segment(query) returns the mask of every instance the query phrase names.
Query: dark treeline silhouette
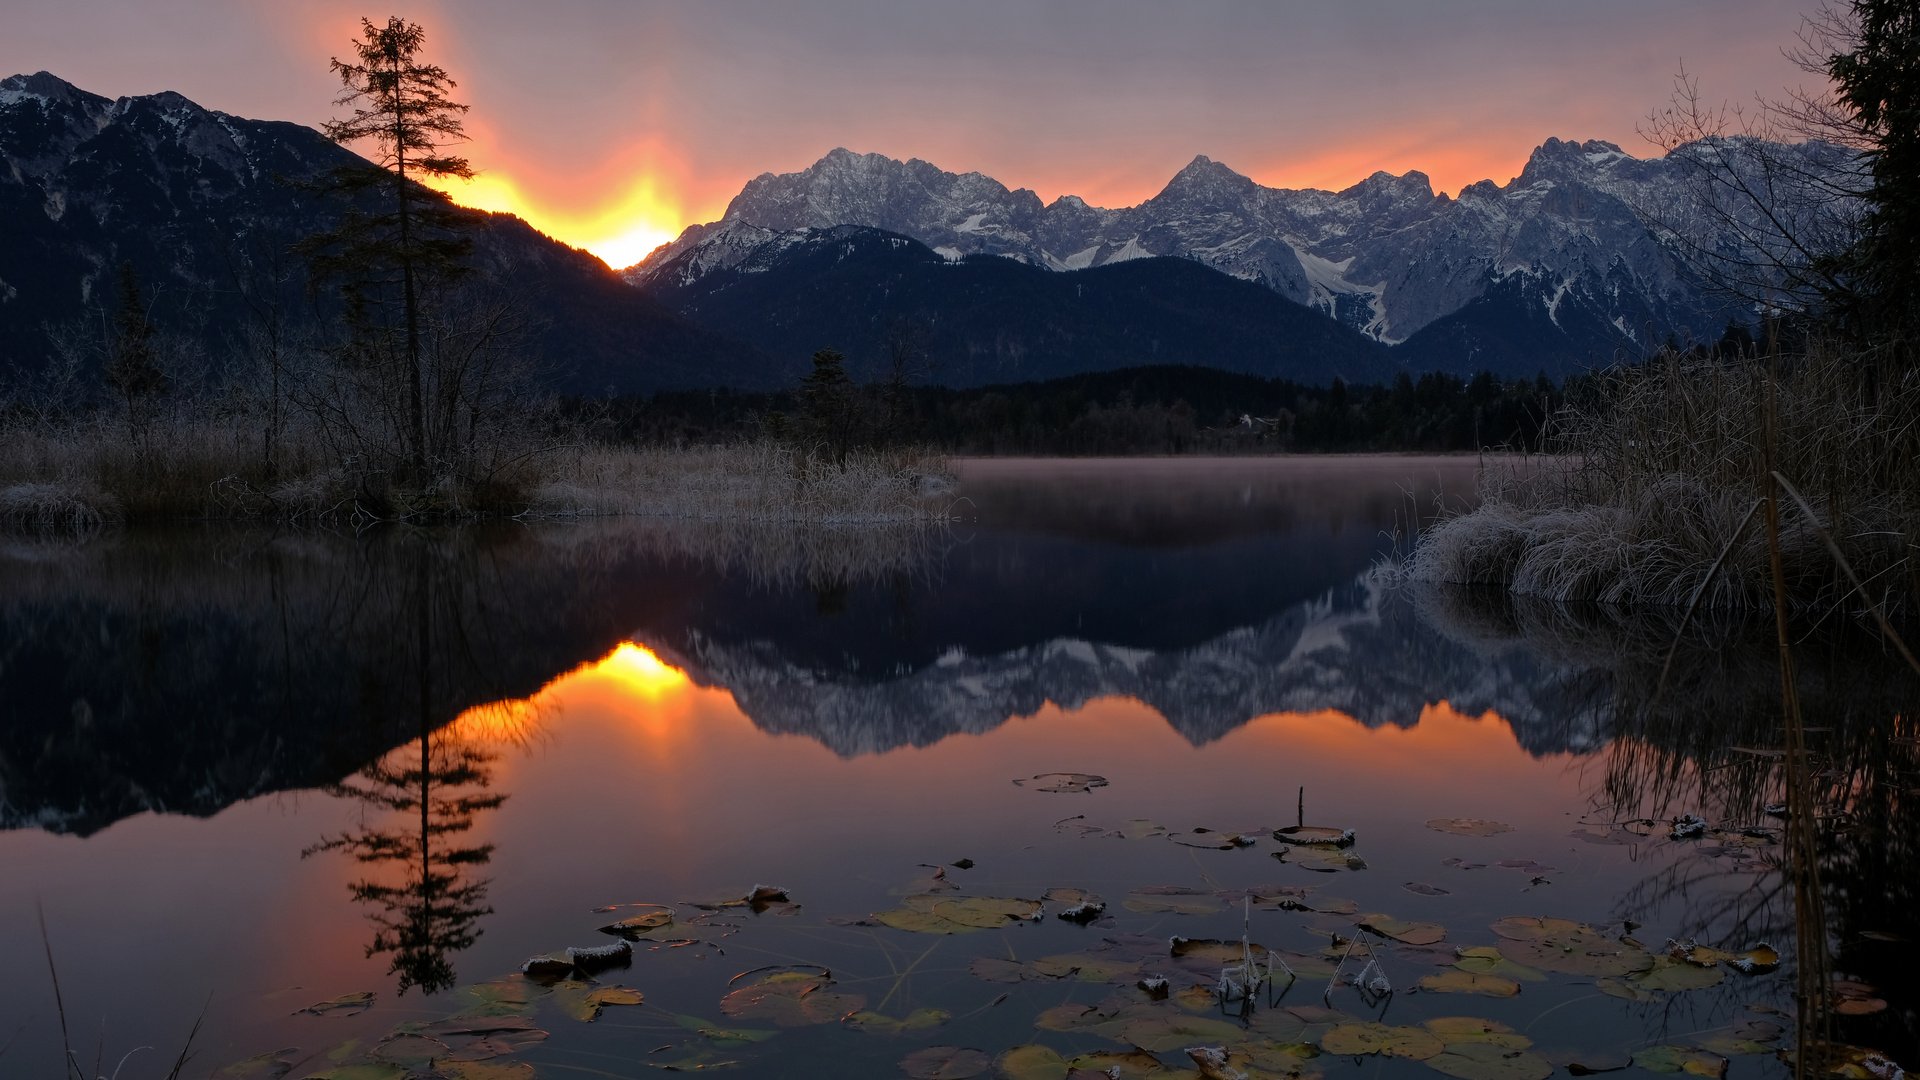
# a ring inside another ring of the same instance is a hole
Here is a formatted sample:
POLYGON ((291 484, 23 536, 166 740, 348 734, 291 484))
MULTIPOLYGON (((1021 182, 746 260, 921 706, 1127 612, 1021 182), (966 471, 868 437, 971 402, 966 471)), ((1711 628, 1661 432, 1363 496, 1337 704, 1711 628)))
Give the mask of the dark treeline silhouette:
MULTIPOLYGON (((1543 426, 1582 382, 1558 386, 1545 377, 1507 379, 1485 372, 1468 379, 1442 373, 1402 374, 1389 384, 1321 385, 1187 366, 1151 366, 1037 382, 964 389, 924 386, 904 390, 887 383, 863 388, 878 419, 865 433, 871 443, 903 442, 977 455, 1101 455, 1371 451, 1469 451, 1490 447, 1539 449, 1543 426)), ((809 404, 800 391, 765 393, 715 390, 672 392, 615 399, 596 407, 609 436, 646 444, 722 441, 768 433, 790 437, 808 427, 787 420, 808 415, 809 404)))

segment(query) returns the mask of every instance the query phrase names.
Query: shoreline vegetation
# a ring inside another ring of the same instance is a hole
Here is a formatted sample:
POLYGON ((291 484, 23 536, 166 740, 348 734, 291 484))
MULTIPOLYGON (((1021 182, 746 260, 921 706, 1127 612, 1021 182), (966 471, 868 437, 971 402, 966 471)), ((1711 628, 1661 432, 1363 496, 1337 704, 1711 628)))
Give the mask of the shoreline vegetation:
POLYGON ((1800 357, 1721 357, 1673 350, 1645 365, 1617 369, 1600 377, 1594 394, 1559 413, 1545 453, 1492 460, 1481 477, 1479 506, 1445 519, 1419 537, 1402 571, 1416 581, 1500 588, 1549 601, 1675 607, 1769 609, 1775 601, 1775 574, 1763 511, 1778 473, 1799 494, 1779 498, 1777 540, 1786 605, 1797 610, 1878 610, 1911 616, 1920 606, 1920 571, 1912 556, 1920 547, 1920 372, 1860 359, 1836 347, 1813 347, 1800 357), (1865 588, 1858 588, 1835 560, 1836 549, 1865 588))

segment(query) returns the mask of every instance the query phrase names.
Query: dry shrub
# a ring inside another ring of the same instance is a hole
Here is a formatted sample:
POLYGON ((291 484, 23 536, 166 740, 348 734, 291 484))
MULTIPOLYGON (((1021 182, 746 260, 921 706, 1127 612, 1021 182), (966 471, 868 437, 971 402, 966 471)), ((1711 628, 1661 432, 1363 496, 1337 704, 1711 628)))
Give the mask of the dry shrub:
MULTIPOLYGON (((1897 611, 1912 608, 1920 582, 1909 556, 1920 536, 1920 374, 1822 349, 1792 361, 1719 361, 1670 352, 1647 364, 1600 374, 1593 396, 1559 416, 1551 454, 1492 463, 1482 475, 1480 507, 1442 522, 1420 538, 1406 571, 1416 580, 1508 586, 1514 593, 1563 601, 1686 606, 1724 549, 1729 555, 1700 601, 1707 608, 1762 608, 1773 603, 1768 545, 1761 514, 1740 528, 1774 468, 1796 485, 1869 588, 1867 600, 1897 611)), ((1861 606, 1807 517, 1789 498, 1781 500, 1780 539, 1790 602, 1801 607, 1861 606)))

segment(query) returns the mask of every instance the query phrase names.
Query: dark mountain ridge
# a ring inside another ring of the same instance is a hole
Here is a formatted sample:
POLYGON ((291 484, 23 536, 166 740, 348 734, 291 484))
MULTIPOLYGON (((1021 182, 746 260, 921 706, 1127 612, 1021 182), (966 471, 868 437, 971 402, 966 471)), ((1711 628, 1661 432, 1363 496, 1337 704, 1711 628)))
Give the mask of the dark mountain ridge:
MULTIPOLYGON (((286 254, 290 244, 337 221, 339 206, 297 185, 357 157, 311 129, 294 123, 250 120, 210 111, 172 91, 110 100, 42 72, 0 80, 0 364, 31 372, 45 364, 52 349, 48 331, 93 318, 112 305, 120 266, 132 262, 158 328, 182 335, 218 357, 254 319, 241 291, 275 289, 291 316, 311 320, 300 262, 286 254)), ((585 393, 706 384, 713 377, 742 386, 764 386, 765 361, 749 347, 691 324, 626 284, 596 257, 545 236, 515 216, 489 213, 477 231, 475 264, 508 280, 533 318, 532 344, 556 372, 556 388, 585 393)))
POLYGON ((831 345, 845 353, 855 374, 877 378, 888 364, 888 337, 902 321, 918 325, 937 383, 957 387, 1035 380, 1155 364, 1186 364, 1314 382, 1382 381, 1397 371, 1386 347, 1270 290, 1179 257, 1134 260, 1061 275, 1011 259, 984 254, 950 259, 910 238, 872 228, 845 226, 781 234, 730 226, 750 249, 737 261, 702 271, 692 250, 662 264, 642 283, 647 292, 698 323, 735 334, 767 353, 797 378, 814 348, 831 345))

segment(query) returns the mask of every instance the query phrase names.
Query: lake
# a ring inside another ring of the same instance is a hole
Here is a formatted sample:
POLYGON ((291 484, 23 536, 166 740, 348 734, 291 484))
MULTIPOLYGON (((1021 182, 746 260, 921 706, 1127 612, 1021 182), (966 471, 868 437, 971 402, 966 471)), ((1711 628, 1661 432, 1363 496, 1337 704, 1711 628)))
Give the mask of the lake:
MULTIPOLYGON (((1365 1076, 1524 1080, 1618 1069, 1746 1078, 1789 1076, 1799 982, 1794 898, 1785 867, 1779 680, 1771 617, 1586 610, 1400 584, 1386 564, 1439 509, 1472 504, 1474 457, 965 462, 950 526, 807 533, 623 520, 344 534, 192 527, 0 545, 0 1075, 60 1077, 63 1038, 84 1076, 165 1077, 192 1034, 187 1076, 505 1079, 717 1071, 751 1077, 1365 1076)), ((1869 631, 1828 621, 1795 641, 1796 672, 1824 795, 1822 883, 1838 1042, 1917 1060, 1916 685, 1869 631)))

